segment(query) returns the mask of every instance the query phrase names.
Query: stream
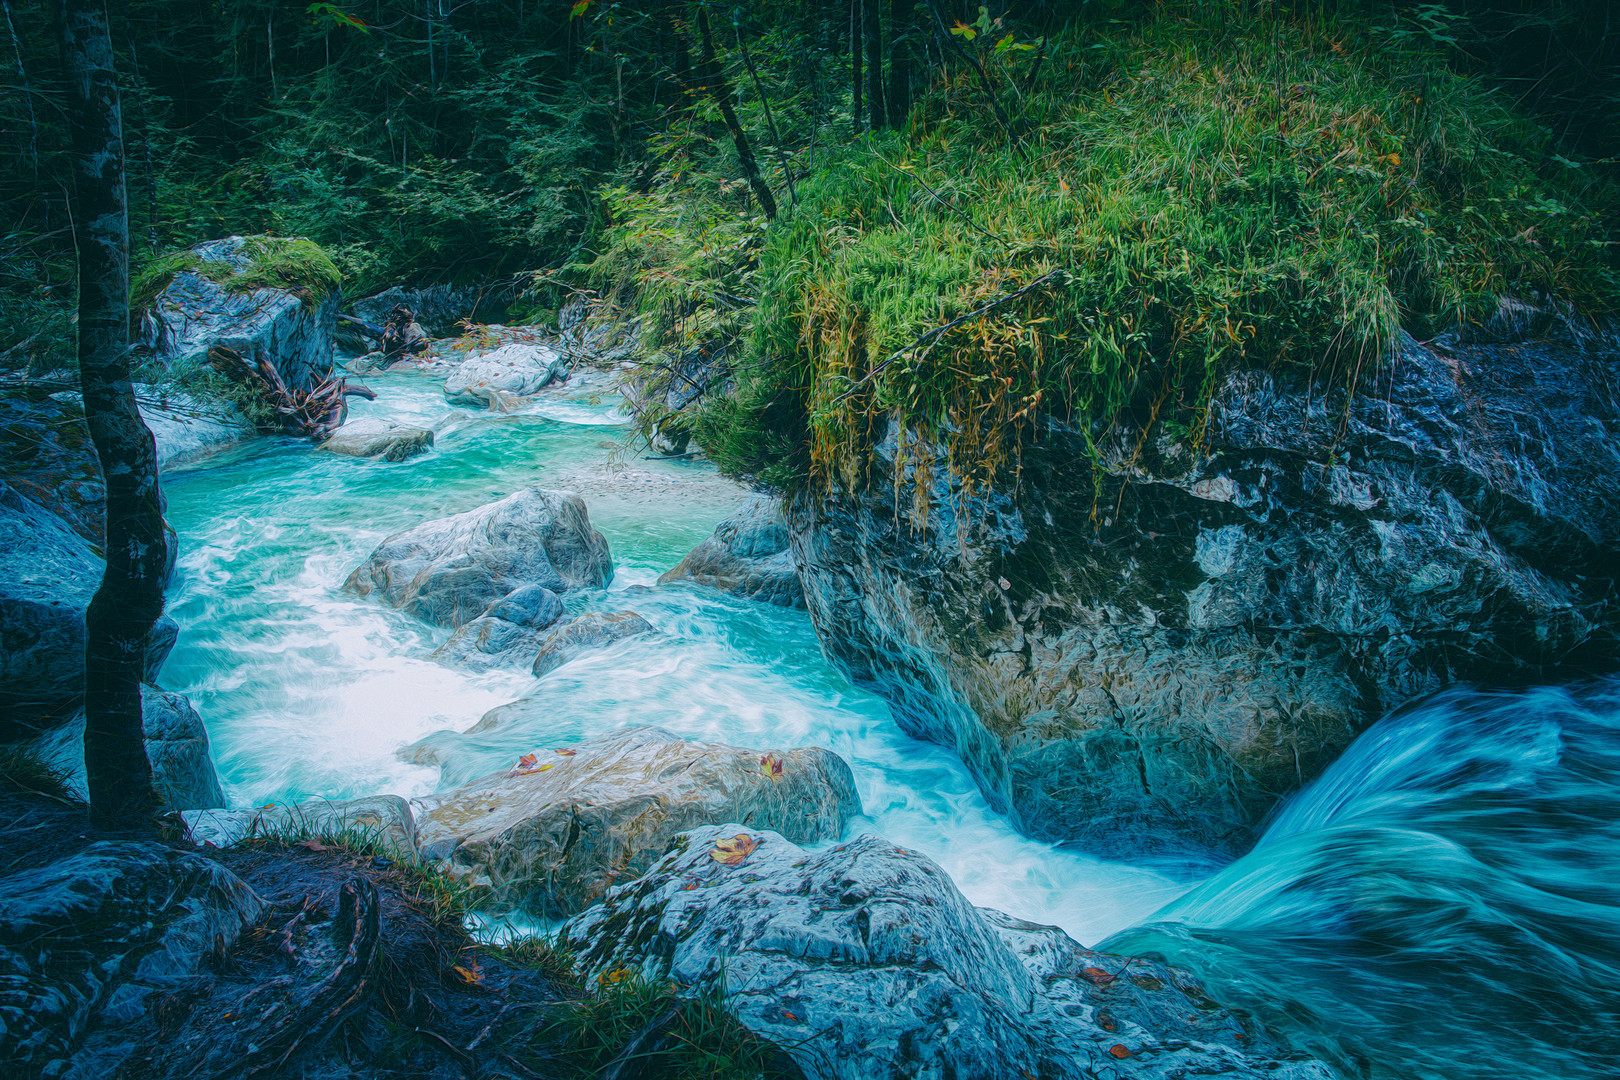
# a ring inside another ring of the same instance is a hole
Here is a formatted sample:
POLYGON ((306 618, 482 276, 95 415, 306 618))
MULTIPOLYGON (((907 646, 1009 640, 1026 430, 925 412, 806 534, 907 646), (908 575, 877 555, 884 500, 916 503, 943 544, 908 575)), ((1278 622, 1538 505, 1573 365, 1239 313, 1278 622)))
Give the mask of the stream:
POLYGON ((953 751, 902 734, 879 698, 852 686, 824 660, 807 615, 686 584, 647 589, 745 500, 749 493, 700 462, 643 460, 611 395, 584 391, 541 397, 523 414, 466 413, 444 402, 442 374, 404 371, 366 376, 379 399, 353 402, 351 417, 378 416, 437 430, 434 450, 400 464, 342 457, 290 440, 253 440, 165 476, 170 521, 182 542, 167 609, 183 629, 159 682, 188 696, 205 720, 226 793, 235 807, 380 794, 423 795, 502 769, 538 745, 565 745, 628 725, 654 724, 687 738, 761 748, 824 746, 850 761, 865 812, 849 833, 874 832, 935 859, 974 903, 1061 928, 1087 944, 1137 922, 1186 890, 1192 868, 1126 866, 1027 839, 990 809, 953 751), (468 674, 427 658, 449 634, 377 603, 344 595, 340 586, 385 535, 420 522, 472 509, 531 484, 578 492, 612 547, 616 573, 607 590, 569 593, 569 612, 634 610, 662 632, 581 657, 539 680, 520 668, 468 674), (459 736, 489 709, 536 692, 556 702, 549 715, 478 736, 459 736), (443 771, 402 761, 400 748, 435 733, 443 771))

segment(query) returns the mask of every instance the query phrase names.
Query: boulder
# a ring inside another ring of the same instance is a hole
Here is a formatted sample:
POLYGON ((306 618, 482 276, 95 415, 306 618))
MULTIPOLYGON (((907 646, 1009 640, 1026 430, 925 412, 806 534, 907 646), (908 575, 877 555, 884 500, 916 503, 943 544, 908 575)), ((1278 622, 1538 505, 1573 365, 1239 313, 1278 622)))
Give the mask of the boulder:
POLYGON ((1249 1020, 1218 1005, 1188 976, 1151 962, 1089 953, 1057 930, 974 909, 936 863, 872 835, 813 854, 773 832, 734 823, 692 829, 643 877, 611 891, 604 900, 567 923, 561 933, 589 977, 625 968, 659 984, 671 982, 694 996, 720 992, 745 1027, 785 1048, 806 1076, 819 1080, 903 1077, 925 1080, 1003 1080, 1016 1077, 1172 1078, 1203 1075, 1276 1080, 1331 1080, 1334 1074, 1318 1061, 1285 1058, 1249 1020))
POLYGON ((314 799, 291 806, 271 806, 241 810, 206 809, 182 813, 190 840, 200 845, 222 848, 254 836, 279 836, 289 838, 312 838, 359 835, 402 859, 413 861, 418 857, 417 833, 411 809, 405 799, 391 794, 344 800, 314 799))
POLYGON ((426 332, 433 338, 455 337, 462 332, 461 322, 484 323, 498 322, 505 317, 514 293, 511 286, 438 284, 420 287, 391 287, 369 297, 353 301, 352 310, 356 317, 378 326, 382 326, 395 306, 403 305, 409 309, 426 332))
POLYGON ((542 747, 512 770, 473 781, 444 796, 415 800, 418 840, 425 857, 439 859, 450 877, 493 890, 495 900, 550 917, 576 912, 599 900, 612 885, 636 878, 664 853, 674 836, 698 825, 735 821, 778 831, 806 843, 838 837, 860 806, 848 764, 829 751, 813 748, 769 752, 684 740, 657 728, 635 727, 588 740, 571 751, 542 747))
POLYGON ((803 593, 789 547, 789 538, 779 502, 769 499, 756 499, 718 525, 713 535, 699 543, 677 566, 657 579, 662 584, 686 580, 744 597, 788 607, 804 607, 803 593))
POLYGON ((140 1015, 151 994, 181 990, 264 912, 264 904, 247 885, 214 860, 154 843, 101 841, 67 858, 0 878, 0 1060, 0 1071, 19 1076, 53 1075, 83 1031, 99 1021, 123 1022, 140 1015))
MULTIPOLYGON (((188 699, 182 694, 164 691, 152 685, 142 685, 141 693, 146 751, 153 770, 153 787, 162 810, 179 811, 221 808, 227 805, 212 755, 210 742, 205 726, 188 699)), ((83 748, 84 718, 81 710, 46 741, 50 748, 44 752, 68 775, 79 792, 86 791, 83 748)))
POLYGON ((1620 346, 1565 324, 1547 339, 1510 345, 1466 344, 1447 334, 1426 346, 1409 339, 1354 396, 1286 370, 1239 370, 1216 388, 1202 444, 1123 422, 1101 445, 1095 473, 1086 435, 1052 421, 1024 452, 1017 487, 965 495, 942 468, 920 474, 930 507, 925 520, 912 507, 918 455, 911 454, 895 491, 896 432, 879 445, 872 490, 796 503, 789 516, 808 608, 826 651, 854 680, 883 694, 908 733, 955 748, 994 807, 1030 836, 1125 855, 1148 849, 1243 851, 1275 802, 1316 775, 1382 713, 1450 682, 1531 677, 1565 663, 1612 667, 1620 651, 1620 346))
POLYGON ((588 652, 599 650, 631 637, 651 633, 655 630, 644 618, 632 611, 587 613, 553 630, 546 636, 532 665, 533 675, 540 677, 588 652))
POLYGON ((188 394, 159 387, 139 386, 137 390, 137 403, 143 418, 154 437, 157 462, 160 469, 193 461, 255 435, 255 429, 246 419, 222 403, 205 401, 188 394))
POLYGON ((382 418, 367 417, 348 421, 335 430, 330 437, 320 444, 320 449, 343 455, 363 458, 378 457, 391 462, 402 461, 432 449, 435 434, 430 430, 401 424, 382 418))
MULTIPOLYGON (((85 611, 102 577, 103 563, 86 540, 59 517, 0 480, 0 704, 6 720, 32 728, 54 726, 69 717, 84 688, 85 611)), ((177 626, 165 616, 155 625, 148 648, 148 678, 153 676, 174 643, 177 626)))
POLYGON ((280 238, 235 236, 198 245, 189 251, 187 268, 178 270, 141 313, 140 341, 164 367, 199 367, 206 362, 208 351, 215 346, 226 346, 251 361, 262 355, 269 359, 290 391, 309 392, 332 372, 336 320, 341 297, 334 280, 249 287, 265 259, 289 250, 324 257, 309 241, 280 238))
POLYGON ((444 392, 447 399, 454 404, 500 408, 509 403, 510 398, 528 396, 557 381, 568 378, 568 360, 553 344, 515 342, 500 346, 492 351, 474 354, 463 360, 447 379, 444 392))
POLYGON ((348 579, 344 588, 362 597, 377 593, 383 601, 435 626, 456 627, 482 614, 490 605, 525 586, 539 584, 560 595, 571 589, 605 587, 613 575, 607 539, 591 527, 584 502, 577 495, 530 487, 498 501, 452 517, 426 522, 388 537, 348 579))
POLYGON ((547 629, 565 617, 566 611, 555 593, 543 586, 535 585, 520 589, 495 602, 478 617, 458 628, 444 644, 432 654, 434 659, 477 671, 503 665, 520 665, 531 661, 547 629))

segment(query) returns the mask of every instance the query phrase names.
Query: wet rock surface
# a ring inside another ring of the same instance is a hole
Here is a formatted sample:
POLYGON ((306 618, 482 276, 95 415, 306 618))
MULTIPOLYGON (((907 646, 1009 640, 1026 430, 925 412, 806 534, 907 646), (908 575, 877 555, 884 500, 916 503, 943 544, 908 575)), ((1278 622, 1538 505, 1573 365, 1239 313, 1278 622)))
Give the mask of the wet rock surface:
POLYGON ((404 860, 417 857, 417 835, 413 816, 407 801, 397 795, 379 795, 350 799, 314 799, 290 806, 276 806, 239 810, 205 809, 183 813, 188 838, 198 844, 222 849, 254 837, 298 837, 345 834, 361 837, 404 860))
POLYGON ((452 517, 427 522, 388 537, 347 580, 345 589, 362 597, 377 594, 379 599, 435 626, 456 627, 477 617, 493 603, 526 586, 541 585, 560 595, 572 589, 604 587, 612 578, 612 563, 606 538, 591 526, 585 504, 577 495, 529 487, 506 498, 452 517))
POLYGON ((1562 323, 1543 340, 1505 345, 1402 341, 1395 356, 1350 399, 1341 387, 1304 386, 1282 373, 1238 372, 1217 389, 1201 454, 1180 441, 1122 426, 1104 444, 1096 477, 1082 435, 1053 424, 1023 457, 1018 495, 965 496, 935 473, 927 521, 913 516, 909 465, 899 506, 884 464, 872 493, 795 507, 792 540, 810 611, 828 654, 856 680, 883 693, 907 732, 956 748, 991 803, 1032 836, 1107 851, 1245 849, 1268 808, 1316 774, 1383 712, 1452 681, 1527 676, 1557 664, 1611 663, 1620 626, 1620 348, 1562 323))
POLYGON ((603 649, 626 639, 655 632, 653 626, 640 615, 630 611, 586 613, 554 629, 546 635, 532 663, 533 675, 540 677, 587 653, 603 649))
POLYGON ((478 671, 505 665, 523 666, 531 663, 548 629, 566 617, 566 611, 557 595, 545 586, 534 585, 520 589, 497 601, 476 618, 458 628, 444 644, 432 654, 433 659, 478 671))
POLYGON ((728 1004, 748 1028, 784 1046, 808 1077, 843 1080, 900 1077, 1000 1080, 1010 1077, 1274 1077, 1278 1080, 1329 1080, 1333 1074, 1315 1060, 1284 1059, 1262 1031, 1210 999, 1189 976, 1153 963, 1087 952, 1055 928, 1035 926, 971 906, 937 864, 872 835, 813 854, 775 834, 732 824, 693 829, 643 877, 620 888, 564 926, 563 935, 590 973, 627 968, 653 980, 670 979, 698 994, 726 986, 728 1004))
POLYGON ((431 450, 435 436, 431 430, 400 424, 381 418, 359 418, 345 423, 334 431, 330 437, 320 444, 320 449, 342 455, 366 458, 375 457, 392 462, 402 461, 431 450))
MULTIPOLYGON (((204 723, 186 696, 144 684, 141 689, 145 746, 153 772, 153 787, 161 810, 183 811, 225 807, 226 803, 204 723)), ((58 764, 63 774, 72 777, 72 786, 81 794, 87 790, 84 776, 83 753, 84 720, 82 711, 38 744, 42 753, 58 764)))
POLYGON ((613 885, 636 878, 666 851, 675 835, 700 825, 739 820, 807 842, 836 838, 860 807, 849 765, 831 752, 817 748, 768 751, 686 741, 657 728, 630 728, 564 748, 539 747, 513 770, 474 781, 445 796, 414 800, 418 841, 425 858, 437 859, 449 875, 493 890, 499 901, 552 917, 577 912, 601 898, 613 885))
POLYGON ((743 597, 789 607, 804 607, 803 593, 789 547, 789 536, 779 503, 774 500, 759 498, 718 525, 714 534, 697 545, 677 566, 657 579, 662 584, 688 580, 743 597))
POLYGON ((88 1026, 138 1019, 151 996, 180 989, 228 948, 262 913, 264 903, 241 881, 213 860, 151 842, 100 841, 65 859, 0 878, 0 1050, 0 1062, 24 1075, 50 1071, 52 1062, 61 1063, 88 1026))

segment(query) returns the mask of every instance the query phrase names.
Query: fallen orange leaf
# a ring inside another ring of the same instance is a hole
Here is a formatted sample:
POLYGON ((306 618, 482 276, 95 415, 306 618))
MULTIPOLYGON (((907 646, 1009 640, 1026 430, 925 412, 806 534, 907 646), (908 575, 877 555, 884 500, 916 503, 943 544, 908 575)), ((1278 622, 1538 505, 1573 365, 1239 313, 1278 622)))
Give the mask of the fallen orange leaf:
POLYGON ((1118 1059, 1125 1059, 1131 1057, 1132 1053, 1128 1048, 1121 1044, 1115 1044, 1109 1048, 1109 1054, 1118 1059))
POLYGON ((1101 968, 1092 966, 1083 968, 1082 974, 1095 985, 1104 986, 1115 980, 1116 976, 1101 968))
POLYGON ((456 965, 453 969, 465 984, 474 986, 482 984, 483 974, 478 965, 477 961, 473 959, 468 966, 456 965))
POLYGON ((784 767, 783 761, 774 754, 767 754, 760 758, 761 771, 774 780, 782 778, 784 767))
POLYGON ((576 756, 576 751, 571 748, 559 748, 554 751, 561 756, 576 756))
POLYGON ((749 834, 741 833, 733 837, 717 841, 710 853, 712 859, 728 867, 735 867, 741 864, 759 844, 749 834))
POLYGON ((315 852, 324 852, 334 850, 333 848, 313 839, 298 842, 295 846, 315 852))
POLYGON ((790 1021, 796 1023, 802 1022, 800 1017, 786 1009, 781 1009, 783 1016, 790 1021))

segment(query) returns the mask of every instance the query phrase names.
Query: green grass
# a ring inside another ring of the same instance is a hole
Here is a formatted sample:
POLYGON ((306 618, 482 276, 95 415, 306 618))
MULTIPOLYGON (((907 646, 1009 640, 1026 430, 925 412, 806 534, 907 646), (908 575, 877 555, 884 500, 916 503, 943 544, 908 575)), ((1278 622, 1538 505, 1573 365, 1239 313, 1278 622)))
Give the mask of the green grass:
MULTIPOLYGON (((967 73, 925 98, 908 128, 823 157, 799 187, 800 204, 767 229, 756 260, 733 256, 714 280, 749 269, 746 287, 757 298, 730 396, 707 404, 697 419, 697 438, 723 469, 783 487, 861 487, 870 477, 873 444, 896 425, 911 436, 893 468, 936 454, 966 487, 1004 482, 1042 421, 1070 422, 1099 442, 1127 412, 1139 428, 1162 420, 1195 444, 1212 391, 1230 370, 1255 364, 1352 387, 1378 367, 1401 329, 1421 337, 1487 317, 1501 296, 1557 298, 1592 316, 1612 313, 1620 288, 1609 227, 1616 199, 1596 164, 1558 153, 1549 133, 1513 111, 1502 95, 1450 69, 1435 44, 1409 28, 1346 16, 1245 15, 1237 4, 1161 4, 1139 21, 1091 19, 1058 37, 1034 87, 1022 91, 1035 52, 982 53, 1013 136, 1002 130, 979 83, 967 73), (920 345, 922 336, 988 304, 991 309, 920 345)), ((619 230, 655 236, 668 249, 674 216, 654 208, 619 230)), ((701 321, 702 283, 689 271, 676 307, 688 322, 701 321)), ((701 247, 689 229, 683 251, 701 247)))
POLYGON ((232 292, 245 293, 261 288, 284 288, 308 302, 317 304, 341 288, 342 276, 334 262, 320 246, 305 238, 246 237, 240 254, 248 261, 241 268, 225 260, 205 259, 189 250, 160 255, 146 263, 131 281, 131 307, 135 312, 149 307, 180 272, 194 272, 232 292))

